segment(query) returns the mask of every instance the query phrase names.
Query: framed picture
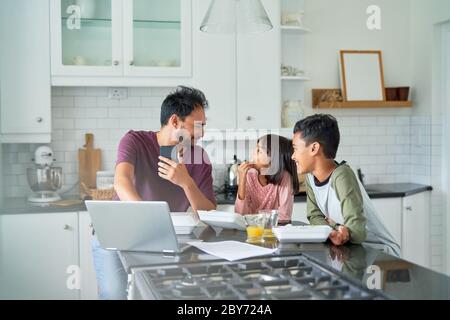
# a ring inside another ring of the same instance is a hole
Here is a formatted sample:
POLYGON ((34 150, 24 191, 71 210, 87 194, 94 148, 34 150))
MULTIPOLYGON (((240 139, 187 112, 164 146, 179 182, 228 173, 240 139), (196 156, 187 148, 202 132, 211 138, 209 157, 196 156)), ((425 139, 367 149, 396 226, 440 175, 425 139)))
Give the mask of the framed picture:
POLYGON ((344 101, 386 101, 382 57, 381 51, 361 51, 341 50, 340 55, 341 82, 344 101))

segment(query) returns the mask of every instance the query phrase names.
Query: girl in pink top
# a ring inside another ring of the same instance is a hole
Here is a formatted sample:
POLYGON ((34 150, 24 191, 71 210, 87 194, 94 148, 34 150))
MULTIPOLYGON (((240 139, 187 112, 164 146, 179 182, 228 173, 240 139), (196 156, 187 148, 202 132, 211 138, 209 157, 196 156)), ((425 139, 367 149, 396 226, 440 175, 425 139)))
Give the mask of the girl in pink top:
POLYGON ((257 146, 253 153, 252 162, 245 162, 240 165, 239 170, 239 182, 238 193, 235 205, 235 212, 242 214, 256 214, 260 210, 279 210, 279 223, 285 223, 291 221, 294 197, 294 195, 299 189, 299 182, 295 163, 291 158, 293 152, 291 140, 275 135, 267 135, 260 138, 257 143, 257 146))

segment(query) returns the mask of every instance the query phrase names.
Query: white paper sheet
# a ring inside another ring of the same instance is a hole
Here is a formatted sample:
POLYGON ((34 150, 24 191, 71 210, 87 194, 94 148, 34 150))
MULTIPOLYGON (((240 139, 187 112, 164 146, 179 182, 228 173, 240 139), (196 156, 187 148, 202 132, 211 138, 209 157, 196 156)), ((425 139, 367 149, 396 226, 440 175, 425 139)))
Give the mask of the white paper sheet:
POLYGON ((189 243, 190 245, 195 247, 209 254, 229 261, 233 261, 265 255, 269 255, 278 250, 265 248, 258 246, 236 241, 224 241, 222 242, 204 242, 200 243, 196 242, 189 243))

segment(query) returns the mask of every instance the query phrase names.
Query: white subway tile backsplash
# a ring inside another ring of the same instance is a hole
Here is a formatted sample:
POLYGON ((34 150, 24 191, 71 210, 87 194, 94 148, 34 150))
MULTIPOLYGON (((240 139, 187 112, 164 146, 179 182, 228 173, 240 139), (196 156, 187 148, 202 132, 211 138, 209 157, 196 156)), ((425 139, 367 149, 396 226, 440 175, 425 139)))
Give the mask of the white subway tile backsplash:
POLYGON ((146 87, 140 88, 142 87, 138 87, 134 88, 130 88, 129 93, 130 96, 141 97, 145 97, 152 96, 152 92, 151 88, 146 87))
POLYGON ((73 119, 54 119, 52 123, 53 129, 73 129, 74 127, 74 123, 75 123, 73 119))
POLYGON ((127 99, 119 100, 119 106, 122 107, 140 107, 141 105, 141 98, 139 97, 128 97, 127 99))
POLYGON ((120 127, 119 126, 119 119, 98 119, 97 122, 97 127, 101 129, 114 128, 120 127))
POLYGON ((74 105, 74 97, 55 96, 53 96, 52 99, 52 108, 55 107, 73 107, 74 105))
POLYGON ((97 97, 78 96, 74 96, 74 105, 75 107, 88 108, 96 107, 97 105, 97 97))
POLYGON ((100 96, 95 100, 97 100, 96 103, 98 107, 119 107, 119 100, 117 100, 111 99, 107 97, 100 96))
POLYGON ((86 96, 95 97, 106 97, 108 94, 108 89, 103 87, 90 87, 86 88, 86 96))
POLYGON ((64 110, 65 109, 56 107, 52 109, 52 117, 53 119, 62 118, 64 117, 64 110))
POLYGON ((88 129, 97 128, 97 119, 75 119, 75 128, 78 129, 88 129))
POLYGON ((170 87, 152 87, 151 90, 152 96, 161 97, 165 97, 176 88, 170 87))
POLYGON ((151 96, 153 97, 142 97, 141 100, 141 104, 143 107, 147 107, 156 108, 159 110, 160 106, 162 105, 162 103, 165 98, 166 97, 155 96, 151 96))
POLYGON ((86 94, 86 88, 84 87, 63 87, 62 90, 62 95, 65 96, 85 96, 86 94))

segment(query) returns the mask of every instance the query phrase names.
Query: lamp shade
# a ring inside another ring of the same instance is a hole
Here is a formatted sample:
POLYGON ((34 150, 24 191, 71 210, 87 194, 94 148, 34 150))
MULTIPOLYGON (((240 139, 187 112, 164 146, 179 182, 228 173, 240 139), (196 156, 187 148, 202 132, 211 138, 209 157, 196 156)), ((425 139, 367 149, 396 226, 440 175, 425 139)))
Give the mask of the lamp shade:
POLYGON ((201 31, 209 33, 220 33, 224 34, 235 33, 258 33, 271 30, 273 26, 260 0, 212 0, 209 8, 204 18, 200 27, 201 31))

